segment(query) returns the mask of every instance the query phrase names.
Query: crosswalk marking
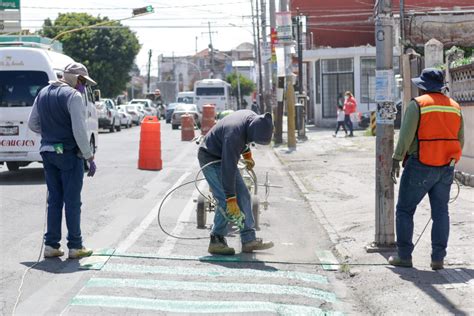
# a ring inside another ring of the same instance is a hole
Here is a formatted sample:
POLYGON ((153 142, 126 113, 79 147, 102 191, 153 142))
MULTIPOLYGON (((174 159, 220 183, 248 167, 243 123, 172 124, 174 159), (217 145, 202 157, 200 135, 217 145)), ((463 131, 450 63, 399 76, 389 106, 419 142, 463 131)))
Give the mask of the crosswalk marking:
POLYGON ((110 287, 115 288, 120 287, 153 289, 175 291, 196 291, 213 292, 244 293, 270 294, 283 295, 293 295, 322 300, 331 303, 336 301, 336 296, 334 293, 313 288, 297 286, 290 286, 267 284, 234 283, 210 282, 197 282, 175 281, 143 279, 109 278, 92 278, 86 283, 86 287, 110 287))
POLYGON ((274 278, 280 278, 300 280, 301 281, 314 283, 327 284, 328 282, 327 278, 318 274, 290 271, 272 270, 266 271, 251 269, 239 269, 211 268, 201 269, 185 267, 154 266, 144 265, 118 264, 111 264, 109 263, 101 270, 109 272, 143 273, 174 275, 198 276, 207 277, 227 277, 274 278))
POLYGON ((72 300, 71 305, 76 306, 81 306, 140 309, 153 310, 176 313, 195 313, 206 314, 217 313, 221 314, 226 313, 272 312, 284 316, 304 315, 327 316, 342 316, 342 313, 338 312, 324 311, 318 308, 309 306, 283 304, 259 301, 186 301, 150 299, 131 297, 92 295, 78 295, 72 300))

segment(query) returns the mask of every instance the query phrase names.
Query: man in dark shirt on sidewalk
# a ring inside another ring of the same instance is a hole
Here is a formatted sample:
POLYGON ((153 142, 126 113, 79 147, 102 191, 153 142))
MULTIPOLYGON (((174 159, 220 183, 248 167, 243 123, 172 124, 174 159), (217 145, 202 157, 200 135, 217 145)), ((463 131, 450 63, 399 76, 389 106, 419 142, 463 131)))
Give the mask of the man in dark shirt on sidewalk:
POLYGON ((203 173, 217 202, 217 209, 215 213, 214 222, 208 251, 212 254, 234 255, 235 250, 227 245, 226 239, 228 219, 238 220, 243 218, 243 226, 240 231, 243 252, 252 252, 256 250, 264 250, 273 247, 273 242, 264 242, 256 236, 249 192, 236 165, 242 155, 248 168, 252 169, 255 164, 249 146, 253 142, 263 145, 268 145, 271 140, 273 129, 272 117, 270 113, 259 115, 250 110, 240 110, 223 118, 206 135, 199 149, 198 156, 200 165, 203 169, 203 173))

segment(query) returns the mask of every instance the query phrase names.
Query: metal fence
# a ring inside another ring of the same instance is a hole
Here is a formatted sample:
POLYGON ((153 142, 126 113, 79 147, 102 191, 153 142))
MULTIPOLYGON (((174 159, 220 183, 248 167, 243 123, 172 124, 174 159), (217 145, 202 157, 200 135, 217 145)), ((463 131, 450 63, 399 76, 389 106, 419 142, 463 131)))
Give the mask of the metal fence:
POLYGON ((469 64, 458 67, 450 69, 451 82, 450 89, 450 96, 459 103, 463 106, 470 105, 474 105, 474 63, 469 64))

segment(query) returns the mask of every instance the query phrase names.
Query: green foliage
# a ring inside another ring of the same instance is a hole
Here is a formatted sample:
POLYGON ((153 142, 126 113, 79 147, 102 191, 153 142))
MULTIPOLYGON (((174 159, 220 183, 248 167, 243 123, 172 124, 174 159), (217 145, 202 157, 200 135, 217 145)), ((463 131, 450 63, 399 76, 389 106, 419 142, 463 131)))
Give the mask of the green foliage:
MULTIPOLYGON (((241 97, 250 95, 255 89, 255 85, 254 82, 249 79, 241 74, 238 74, 239 76, 240 85, 241 97)), ((226 77, 226 81, 231 84, 232 94, 236 96, 238 96, 238 84, 237 75, 236 73, 232 73, 226 77)))
MULTIPOLYGON (((109 26, 113 26, 117 28, 102 28, 86 29, 65 34, 60 36, 58 40, 62 42, 64 52, 75 60, 84 64, 88 69, 90 76, 98 83, 98 87, 104 96, 112 97, 117 95, 124 91, 127 83, 130 79, 129 73, 133 67, 135 58, 140 49, 140 45, 136 36, 128 27, 123 27, 120 22, 112 21, 104 25, 109 26)), ((85 13, 66 13, 58 15, 57 19, 53 22, 49 19, 45 20, 40 34, 48 37, 53 38, 62 32, 84 26, 93 25, 109 21, 108 17, 95 17, 85 13)))

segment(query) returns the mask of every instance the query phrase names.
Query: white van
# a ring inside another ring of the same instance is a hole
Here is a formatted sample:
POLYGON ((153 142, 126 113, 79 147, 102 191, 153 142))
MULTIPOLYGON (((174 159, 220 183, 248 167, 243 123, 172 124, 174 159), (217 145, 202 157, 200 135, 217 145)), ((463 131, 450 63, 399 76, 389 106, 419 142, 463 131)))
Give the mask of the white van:
MULTIPOLYGON (((33 162, 41 162, 42 158, 39 152, 40 144, 40 136, 28 128, 28 119, 36 96, 42 88, 48 85, 48 81, 55 80, 61 77, 65 66, 73 62, 71 58, 63 54, 48 50, 41 46, 21 43, 1 43, 0 48, 0 164, 6 163, 9 170, 14 171, 33 162)), ((94 106, 92 92, 88 86, 87 91, 83 96, 87 107, 87 118, 88 134, 94 153, 98 143, 98 122, 96 110, 94 106)))
POLYGON ((233 104, 231 96, 231 85, 225 81, 218 79, 205 79, 203 80, 196 81, 194 85, 195 103, 197 106, 199 111, 202 112, 203 105, 207 104, 211 104, 215 105, 217 114, 225 110, 234 110, 233 104))
POLYGON ((194 104, 194 92, 192 91, 184 91, 178 93, 176 102, 179 103, 194 104))

